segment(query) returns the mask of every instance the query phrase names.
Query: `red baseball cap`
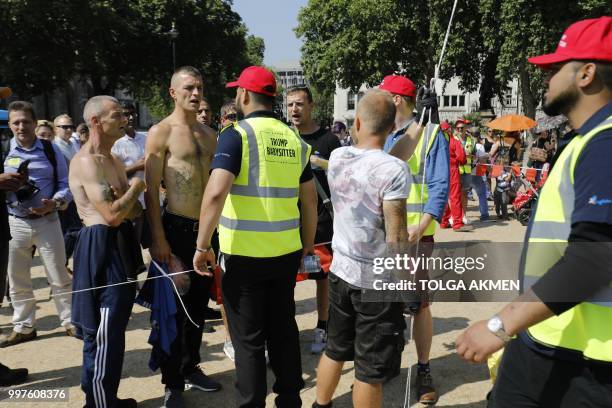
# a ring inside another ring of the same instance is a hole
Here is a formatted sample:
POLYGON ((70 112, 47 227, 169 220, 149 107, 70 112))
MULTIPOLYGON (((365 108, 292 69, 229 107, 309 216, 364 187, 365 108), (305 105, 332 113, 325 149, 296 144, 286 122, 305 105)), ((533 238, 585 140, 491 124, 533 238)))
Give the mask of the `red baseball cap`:
POLYGON ((580 21, 573 24, 567 28, 562 36, 554 53, 532 57, 527 60, 531 63, 538 66, 543 69, 547 69, 553 64, 575 60, 585 60, 612 61, 612 17, 605 16, 595 19, 589 19, 580 21))
POLYGON ((237 80, 226 84, 226 88, 240 87, 252 92, 272 96, 276 96, 277 85, 275 77, 270 71, 263 67, 259 66, 251 66, 244 69, 237 80))
POLYGON ((397 75, 387 75, 379 85, 379 89, 385 90, 393 94, 396 94, 404 96, 415 97, 416 93, 416 87, 414 83, 409 79, 405 77, 397 75))

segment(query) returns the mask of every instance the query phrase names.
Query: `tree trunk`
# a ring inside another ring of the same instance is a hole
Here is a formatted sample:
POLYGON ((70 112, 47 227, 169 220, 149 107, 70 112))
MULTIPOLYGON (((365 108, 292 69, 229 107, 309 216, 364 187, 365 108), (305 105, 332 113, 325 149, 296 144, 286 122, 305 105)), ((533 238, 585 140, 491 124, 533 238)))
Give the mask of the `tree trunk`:
POLYGON ((479 91, 480 95, 479 100, 479 109, 481 112, 488 111, 494 113, 491 101, 495 95, 496 79, 495 80, 497 61, 497 55, 489 54, 485 59, 483 66, 483 73, 479 91))
POLYGON ((528 117, 535 119, 536 108, 538 103, 530 85, 530 77, 525 67, 522 67, 520 71, 520 89, 522 100, 523 114, 528 117))

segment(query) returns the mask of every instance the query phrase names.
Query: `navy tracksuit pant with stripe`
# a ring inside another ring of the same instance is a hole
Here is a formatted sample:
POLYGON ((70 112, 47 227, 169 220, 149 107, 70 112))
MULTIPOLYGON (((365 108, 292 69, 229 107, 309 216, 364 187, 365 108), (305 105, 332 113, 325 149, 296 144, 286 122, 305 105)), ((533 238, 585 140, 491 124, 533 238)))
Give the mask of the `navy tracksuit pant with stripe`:
MULTIPOLYGON (((125 284, 107 288, 73 294, 72 311, 73 322, 84 341, 81 386, 86 395, 86 407, 113 408, 117 402, 117 391, 121 376, 125 346, 125 333, 133 304, 135 291, 134 284, 125 284)), ((117 245, 119 229, 101 225, 84 228, 80 231, 75 249, 73 290, 103 286, 127 281, 127 273, 117 245)))

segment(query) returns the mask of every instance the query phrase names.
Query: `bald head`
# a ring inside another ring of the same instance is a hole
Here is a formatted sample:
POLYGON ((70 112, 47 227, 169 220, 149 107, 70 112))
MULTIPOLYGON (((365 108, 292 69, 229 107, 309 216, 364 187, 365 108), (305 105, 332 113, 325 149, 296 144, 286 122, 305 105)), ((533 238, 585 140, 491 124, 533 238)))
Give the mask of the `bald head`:
POLYGON ((200 79, 202 78, 200 71, 194 67, 190 66, 184 66, 176 69, 172 76, 171 81, 171 88, 175 89, 180 86, 181 78, 184 76, 191 76, 200 79))
POLYGON ((117 99, 111 96, 105 95, 99 95, 91 98, 86 103, 84 108, 83 117, 87 125, 90 129, 92 125, 91 119, 95 117, 101 118, 100 117, 105 115, 110 109, 113 105, 120 105, 117 99))
POLYGON ((358 104, 356 111, 356 117, 360 122, 360 126, 365 132, 381 136, 387 136, 393 128, 395 119, 396 109, 393 99, 390 93, 379 89, 368 90, 358 104))

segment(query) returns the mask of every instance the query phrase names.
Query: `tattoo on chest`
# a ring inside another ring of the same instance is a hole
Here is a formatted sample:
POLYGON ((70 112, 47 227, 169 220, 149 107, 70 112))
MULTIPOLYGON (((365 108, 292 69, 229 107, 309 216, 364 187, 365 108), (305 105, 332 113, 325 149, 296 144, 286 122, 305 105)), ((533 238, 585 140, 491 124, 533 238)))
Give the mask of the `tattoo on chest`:
POLYGON ((201 196, 202 194, 201 167, 199 163, 199 157, 195 157, 189 161, 189 164, 183 168, 175 170, 174 181, 175 192, 177 200, 186 200, 201 196))
POLYGON ((101 186, 102 194, 105 202, 106 201, 110 202, 114 201, 115 197, 114 193, 111 187, 108 183, 105 182, 101 184, 101 186))

